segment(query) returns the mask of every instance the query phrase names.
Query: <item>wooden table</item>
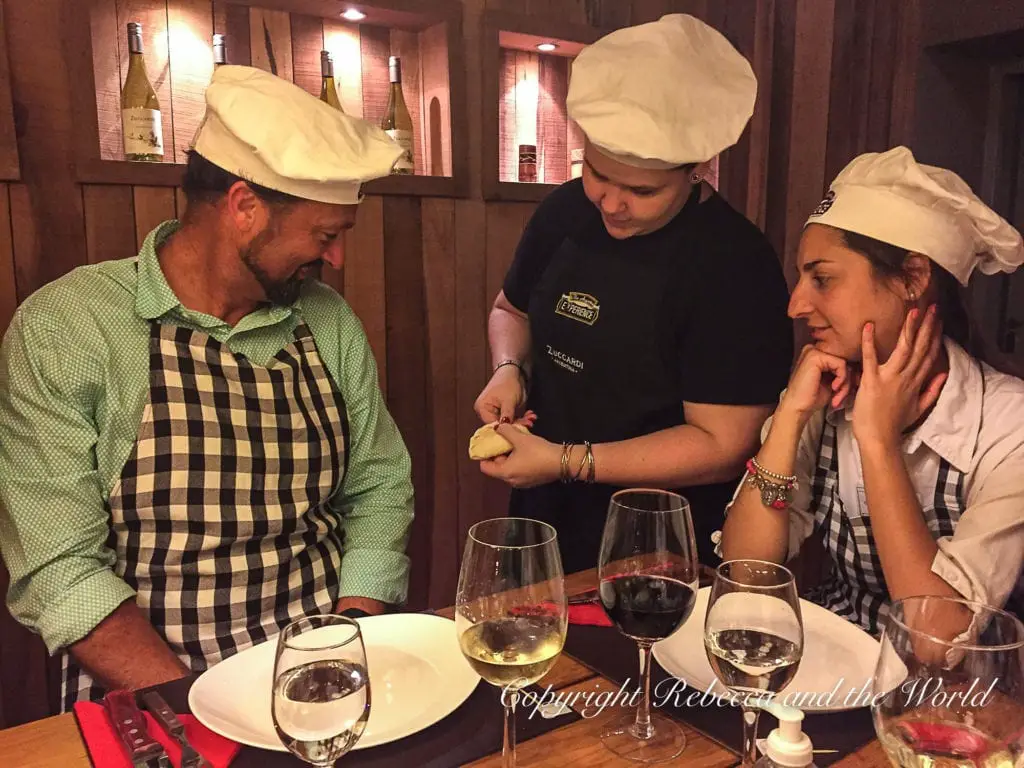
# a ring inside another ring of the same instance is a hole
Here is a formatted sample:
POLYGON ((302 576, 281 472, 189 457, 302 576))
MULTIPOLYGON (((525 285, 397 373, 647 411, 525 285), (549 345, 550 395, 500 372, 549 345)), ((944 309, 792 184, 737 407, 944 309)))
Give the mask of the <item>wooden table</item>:
MULTIPOLYGON (((9 729, 0 731, 0 763, 6 768, 90 768, 91 764, 73 714, 64 714, 9 729)), ((569 765, 596 768, 634 768, 637 764, 617 757, 606 750, 598 736, 618 713, 616 708, 610 707, 598 716, 581 720, 518 745, 519 766, 561 768, 569 765)), ((541 682, 542 686, 551 685, 555 690, 568 692, 601 690, 616 691, 618 686, 564 653, 552 670, 541 682)), ((687 741, 685 752, 673 764, 705 768, 726 768, 737 765, 738 759, 732 752, 682 723, 687 741)), ((885 767, 889 764, 878 742, 874 741, 834 765, 849 768, 885 767)), ((579 594, 596 586, 595 570, 571 575, 566 579, 569 595, 579 594)), ((500 752, 470 764, 475 768, 501 768, 500 752)), ((453 607, 438 612, 450 618, 455 614, 453 607)), ((581 696, 578 707, 584 706, 581 696)), ((339 768, 346 762, 342 758, 339 768)))

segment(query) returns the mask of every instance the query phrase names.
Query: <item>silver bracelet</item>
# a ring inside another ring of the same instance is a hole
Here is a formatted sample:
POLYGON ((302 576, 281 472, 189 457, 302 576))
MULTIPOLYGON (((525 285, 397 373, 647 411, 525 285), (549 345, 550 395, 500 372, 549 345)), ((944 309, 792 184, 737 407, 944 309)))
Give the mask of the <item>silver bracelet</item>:
POLYGON ((506 359, 499 362, 494 368, 492 375, 498 371, 501 368, 508 365, 515 366, 518 370, 525 384, 529 383, 529 377, 523 365, 520 361, 512 359, 506 359))

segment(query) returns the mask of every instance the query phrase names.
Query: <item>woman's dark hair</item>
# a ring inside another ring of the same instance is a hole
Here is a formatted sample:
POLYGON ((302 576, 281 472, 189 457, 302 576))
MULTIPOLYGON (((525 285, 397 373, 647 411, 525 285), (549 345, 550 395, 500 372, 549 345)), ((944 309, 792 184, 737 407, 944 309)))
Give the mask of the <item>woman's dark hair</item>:
POLYGON ((182 186, 187 199, 191 203, 214 203, 228 191, 233 184, 242 181, 262 200, 270 205, 301 202, 301 198, 261 186, 227 171, 214 164, 193 150, 188 150, 186 168, 182 186))
MULTIPOLYGON (((943 324, 943 333, 956 342, 974 357, 1005 373, 1021 376, 1016 366, 986 340, 979 331, 971 316, 967 292, 948 271, 933 263, 931 274, 935 287, 937 309, 943 324)), ((867 258, 876 276, 887 279, 902 280, 908 285, 913 277, 905 264, 910 251, 858 233, 840 230, 845 246, 867 258)))

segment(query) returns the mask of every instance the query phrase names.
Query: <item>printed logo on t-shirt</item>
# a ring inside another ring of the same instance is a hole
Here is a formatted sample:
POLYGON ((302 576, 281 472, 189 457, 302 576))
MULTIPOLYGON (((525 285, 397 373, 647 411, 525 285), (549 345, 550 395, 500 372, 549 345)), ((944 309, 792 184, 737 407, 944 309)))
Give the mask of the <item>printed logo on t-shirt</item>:
POLYGON ((582 371, 584 366, 583 362, 578 359, 559 350, 552 348, 551 345, 546 345, 548 355, 555 364, 573 373, 578 373, 582 371))
POLYGON ((569 292, 562 295, 556 306, 556 314, 581 322, 592 327, 599 317, 600 305, 596 298, 588 294, 580 292, 569 292))
POLYGON ((810 214, 810 217, 817 217, 825 214, 832 206, 836 196, 834 191, 830 190, 825 197, 810 214))

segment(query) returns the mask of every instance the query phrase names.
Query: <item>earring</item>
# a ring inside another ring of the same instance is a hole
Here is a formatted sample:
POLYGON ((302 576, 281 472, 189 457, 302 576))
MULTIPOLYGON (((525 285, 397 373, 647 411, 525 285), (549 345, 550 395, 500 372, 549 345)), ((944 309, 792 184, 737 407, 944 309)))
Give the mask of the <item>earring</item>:
POLYGON ((691 184, 695 185, 700 183, 702 181, 702 177, 698 174, 695 173, 691 175, 690 180, 691 184))

